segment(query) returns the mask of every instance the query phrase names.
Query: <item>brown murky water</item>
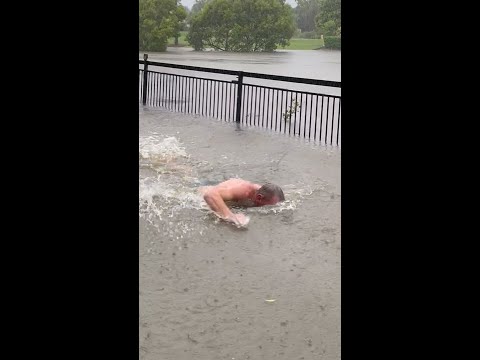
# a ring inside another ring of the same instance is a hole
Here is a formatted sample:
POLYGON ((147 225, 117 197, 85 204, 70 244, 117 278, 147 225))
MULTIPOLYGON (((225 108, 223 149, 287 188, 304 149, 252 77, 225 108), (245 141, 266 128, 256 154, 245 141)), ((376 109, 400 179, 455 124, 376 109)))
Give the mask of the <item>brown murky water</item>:
POLYGON ((340 359, 340 199, 340 148, 314 145, 302 140, 254 128, 237 130, 235 124, 153 108, 139 107, 140 143, 139 153, 140 291, 140 359, 178 360, 183 359, 213 360, 220 359, 340 359), (199 185, 223 180, 231 177, 239 177, 259 183, 270 181, 277 183, 285 190, 286 201, 278 205, 261 208, 242 209, 251 219, 247 229, 240 229, 220 221, 210 213, 197 191, 199 185))

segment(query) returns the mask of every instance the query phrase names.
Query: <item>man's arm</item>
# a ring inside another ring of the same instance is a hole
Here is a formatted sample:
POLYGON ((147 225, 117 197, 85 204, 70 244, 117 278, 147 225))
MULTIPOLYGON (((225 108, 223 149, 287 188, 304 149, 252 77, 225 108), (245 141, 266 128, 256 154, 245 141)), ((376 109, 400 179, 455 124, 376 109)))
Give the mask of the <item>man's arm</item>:
POLYGON ((204 199, 211 209, 218 215, 222 218, 230 221, 236 224, 240 224, 236 216, 231 211, 225 203, 224 199, 229 197, 228 194, 222 194, 217 188, 213 188, 208 190, 204 193, 204 199))

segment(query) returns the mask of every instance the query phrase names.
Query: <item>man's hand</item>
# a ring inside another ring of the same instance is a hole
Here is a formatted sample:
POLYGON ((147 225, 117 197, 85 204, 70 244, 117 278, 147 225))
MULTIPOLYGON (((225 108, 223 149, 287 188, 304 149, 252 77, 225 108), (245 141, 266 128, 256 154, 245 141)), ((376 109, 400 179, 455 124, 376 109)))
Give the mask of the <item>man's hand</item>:
POLYGON ((235 224, 235 225, 240 226, 245 226, 249 223, 250 219, 250 218, 245 215, 241 213, 236 213, 238 214, 234 214, 227 219, 235 224))

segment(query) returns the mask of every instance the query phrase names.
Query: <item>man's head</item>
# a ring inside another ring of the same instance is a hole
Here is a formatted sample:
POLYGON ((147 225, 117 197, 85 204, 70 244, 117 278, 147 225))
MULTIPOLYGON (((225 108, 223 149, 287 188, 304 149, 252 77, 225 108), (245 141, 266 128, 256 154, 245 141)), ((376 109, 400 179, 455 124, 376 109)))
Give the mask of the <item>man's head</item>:
POLYGON ((256 206, 273 205, 277 203, 285 200, 284 194, 281 188, 277 185, 270 183, 265 183, 261 188, 256 191, 254 201, 256 206))

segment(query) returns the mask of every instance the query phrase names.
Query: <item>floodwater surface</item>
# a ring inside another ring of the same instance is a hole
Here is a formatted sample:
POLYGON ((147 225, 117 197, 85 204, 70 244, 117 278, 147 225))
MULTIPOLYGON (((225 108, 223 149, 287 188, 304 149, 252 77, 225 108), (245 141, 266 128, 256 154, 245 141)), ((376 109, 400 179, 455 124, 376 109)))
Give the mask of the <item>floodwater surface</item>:
MULTIPOLYGON (((318 50, 279 50, 269 53, 236 53, 216 51, 205 51, 199 52, 195 51, 191 48, 185 47, 176 48, 170 47, 167 52, 159 53, 152 53, 148 52, 149 60, 153 61, 186 65, 211 68, 217 68, 228 70, 251 72, 267 74, 307 78, 334 81, 341 81, 341 51, 324 49, 318 50)), ((140 52, 138 58, 143 59, 144 52, 140 52)))
POLYGON ((340 199, 340 151, 338 147, 323 146, 259 128, 237 128, 236 124, 208 118, 172 112, 164 109, 139 106, 140 142, 139 146, 140 298, 140 359, 184 360, 249 359, 340 359, 340 199), (272 206, 233 210, 242 212, 251 218, 247 229, 239 229, 218 219, 208 208, 198 192, 198 186, 222 181, 236 176, 261 184, 268 181, 281 185, 285 194, 285 202, 272 206))

